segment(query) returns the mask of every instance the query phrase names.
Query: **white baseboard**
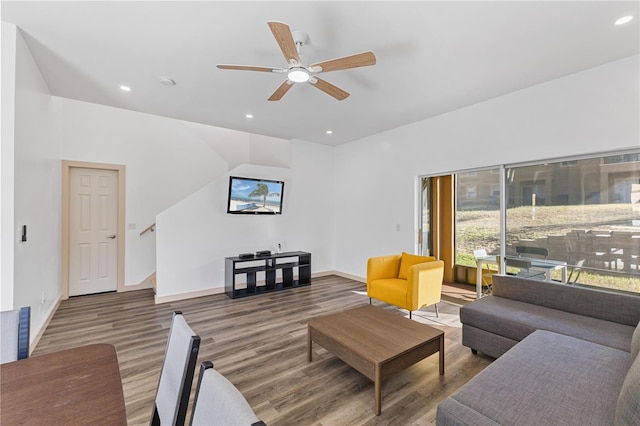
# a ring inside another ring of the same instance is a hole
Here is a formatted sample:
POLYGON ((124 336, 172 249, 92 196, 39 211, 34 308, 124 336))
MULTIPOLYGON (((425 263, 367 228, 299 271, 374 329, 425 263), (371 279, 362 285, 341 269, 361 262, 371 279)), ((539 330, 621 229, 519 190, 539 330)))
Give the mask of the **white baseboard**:
MULTIPOLYGON (((224 287, 217 287, 215 288, 195 291, 193 292, 181 293, 165 296, 155 296, 155 304, 165 303, 188 299, 224 293, 225 291, 224 287)), ((340 272, 334 270, 324 271, 312 273, 311 278, 317 278, 334 275, 361 282, 366 284, 366 278, 340 272)), ((264 284, 264 280, 256 282, 257 285, 264 284)), ((297 277, 293 278, 297 280, 297 277)))
POLYGON ((155 272, 147 277, 141 282, 138 284, 126 285, 118 289, 118 292, 124 292, 141 290, 145 289, 154 288, 153 280, 155 277, 155 272))
POLYGON ((364 283, 366 283, 366 278, 355 275, 350 274, 334 270, 329 270, 331 271, 326 271, 312 274, 312 277, 321 277, 325 276, 334 275, 349 279, 350 279, 364 283))
POLYGON ((200 297, 218 294, 224 293, 224 287, 217 287, 215 288, 207 289, 184 293, 180 293, 166 296, 161 296, 155 295, 155 304, 159 304, 200 297))
POLYGON ((62 300, 59 296, 56 302, 52 307, 49 312, 44 322, 36 334, 31 336, 29 344, 29 356, 33 352, 43 335, 56 312, 62 300))

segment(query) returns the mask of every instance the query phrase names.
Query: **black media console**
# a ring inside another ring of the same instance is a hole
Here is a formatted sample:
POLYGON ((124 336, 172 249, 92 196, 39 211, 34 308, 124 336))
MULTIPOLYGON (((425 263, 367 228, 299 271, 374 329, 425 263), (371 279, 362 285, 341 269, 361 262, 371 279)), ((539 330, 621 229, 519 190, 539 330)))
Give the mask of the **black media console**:
POLYGON ((237 256, 225 258, 225 293, 233 299, 257 294, 302 286, 311 285, 311 253, 299 251, 274 254, 271 254, 249 258, 237 256), (236 283, 237 277, 246 275, 246 283, 236 283), (297 268, 298 279, 294 279, 294 272, 297 268))

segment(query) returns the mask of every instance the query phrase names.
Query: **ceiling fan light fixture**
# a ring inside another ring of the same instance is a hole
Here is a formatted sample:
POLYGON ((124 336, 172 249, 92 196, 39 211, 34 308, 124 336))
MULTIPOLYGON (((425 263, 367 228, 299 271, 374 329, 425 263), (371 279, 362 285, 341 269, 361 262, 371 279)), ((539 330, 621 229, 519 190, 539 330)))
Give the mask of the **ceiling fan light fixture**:
POLYGON ((287 75, 289 80, 290 80, 297 83, 306 82, 310 79, 310 76, 306 69, 305 69, 301 67, 295 67, 288 70, 288 74, 287 75))

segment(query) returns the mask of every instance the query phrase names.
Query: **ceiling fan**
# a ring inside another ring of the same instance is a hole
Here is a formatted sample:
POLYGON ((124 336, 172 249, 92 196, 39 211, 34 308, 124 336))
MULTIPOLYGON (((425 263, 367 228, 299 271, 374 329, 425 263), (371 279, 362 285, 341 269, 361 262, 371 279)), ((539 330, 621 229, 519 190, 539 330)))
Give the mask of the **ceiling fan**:
POLYGON ((224 69, 280 73, 285 73, 287 78, 267 100, 272 101, 279 101, 295 83, 308 83, 340 101, 348 97, 349 93, 316 76, 321 73, 373 65, 377 62, 375 56, 372 52, 367 52, 317 63, 306 66, 302 63, 300 49, 308 40, 308 34, 296 30, 292 32, 287 24, 279 22, 267 22, 288 64, 288 68, 278 68, 254 66, 232 65, 216 65, 219 69, 224 69))

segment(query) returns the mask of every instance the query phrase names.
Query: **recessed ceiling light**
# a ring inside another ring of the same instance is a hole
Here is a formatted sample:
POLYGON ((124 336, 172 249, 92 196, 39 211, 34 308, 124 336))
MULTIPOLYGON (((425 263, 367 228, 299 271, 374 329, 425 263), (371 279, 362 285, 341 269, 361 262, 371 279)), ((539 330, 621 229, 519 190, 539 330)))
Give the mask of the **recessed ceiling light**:
POLYGON ((329 135, 333 134, 333 131, 332 130, 328 130, 327 129, 326 134, 329 135))
POLYGON ((249 119, 253 118, 253 114, 247 114, 244 116, 248 119, 249 119))
POLYGON ((131 88, 130 87, 125 85, 121 85, 120 88, 122 90, 127 92, 131 91, 131 88))
POLYGON ((161 85, 168 86, 173 86, 177 83, 172 79, 167 77, 160 77, 159 82, 161 85))
POLYGON ((615 25, 623 25, 629 22, 633 19, 633 16, 629 15, 630 16, 626 16, 622 17, 615 21, 615 25))

